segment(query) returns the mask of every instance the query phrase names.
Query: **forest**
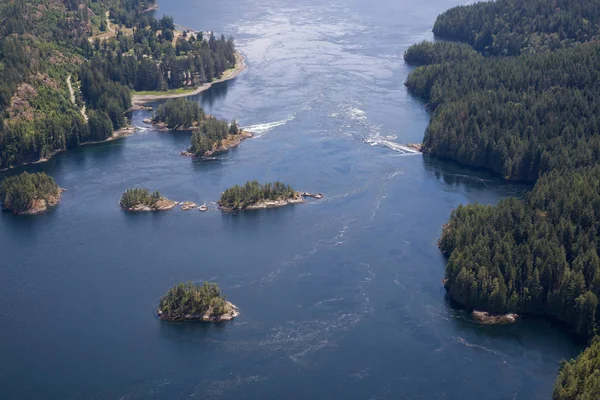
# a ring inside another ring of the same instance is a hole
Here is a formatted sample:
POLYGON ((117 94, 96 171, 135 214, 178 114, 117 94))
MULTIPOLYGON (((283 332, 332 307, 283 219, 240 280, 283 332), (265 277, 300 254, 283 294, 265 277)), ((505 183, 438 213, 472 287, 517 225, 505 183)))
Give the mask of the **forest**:
POLYGON ((247 182, 242 186, 236 185, 225 190, 222 194, 218 203, 220 207, 228 209, 243 209, 250 206, 265 200, 277 200, 290 199, 296 196, 295 190, 290 186, 280 182, 260 184, 257 180, 247 182))
MULTIPOLYGON (((406 85, 411 92, 427 101, 432 114, 423 143, 423 152, 471 166, 488 169, 506 179, 533 182, 535 187, 523 199, 505 198, 494 207, 475 204, 457 207, 444 227, 438 246, 448 257, 445 284, 449 296, 464 307, 498 313, 516 312, 528 315, 542 315, 561 322, 583 338, 590 338, 599 333, 600 260, 600 168, 599 111, 596 99, 600 91, 600 45, 597 41, 600 15, 600 2, 588 0, 577 2, 555 0, 499 0, 453 8, 438 17, 434 29, 436 35, 463 42, 419 43, 408 49, 405 55, 407 62, 422 65, 409 75, 406 85), (480 55, 469 55, 464 43, 471 45, 480 55)), ((600 363, 598 344, 597 339, 577 360, 563 363, 553 394, 554 399, 600 399, 597 367, 600 363)))
POLYGON ((563 48, 598 38, 600 27, 597 22, 600 17, 600 3, 595 0, 498 0, 477 3, 473 5, 460 6, 452 8, 438 16, 433 29, 433 33, 444 38, 462 41, 471 45, 477 50, 487 55, 516 55, 563 48))
POLYGON ((196 283, 188 282, 173 286, 160 300, 158 311, 160 312, 161 318, 175 321, 184 319, 186 315, 203 315, 210 310, 211 316, 218 316, 226 312, 226 303, 225 299, 216 283, 209 282, 205 282, 201 285, 196 283))
POLYGON ((239 126, 235 120, 230 123, 224 120, 220 120, 211 115, 207 115, 201 107, 196 102, 184 99, 170 99, 158 106, 154 114, 153 123, 165 123, 169 129, 186 128, 192 128, 191 144, 188 151, 191 155, 200 157, 213 150, 221 146, 223 141, 229 138, 235 137, 241 133, 239 126))
POLYGON ((104 141, 127 123, 124 112, 131 107, 131 90, 162 90, 193 87, 220 77, 225 70, 236 65, 233 39, 198 33, 176 31, 172 18, 166 16, 158 20, 142 12, 155 4, 155 0, 70 0, 62 1, 42 0, 20 1, 0 0, 0 18, 2 25, 0 32, 0 170, 50 157, 58 152, 87 142, 104 141), (113 28, 108 29, 106 12, 113 28), (42 13, 36 11, 42 6, 46 11, 42 13))
POLYGON ((50 203, 59 195, 60 190, 53 177, 49 176, 44 173, 38 173, 30 174, 24 171, 23 173, 3 179, 0 183, 0 200, 5 210, 9 210, 15 213, 22 213, 31 209, 35 200, 45 199, 50 203))
POLYGON ((126 209, 131 209, 139 205, 143 205, 147 206, 151 208, 155 207, 156 203, 161 199, 161 194, 157 191, 150 193, 148 189, 142 188, 130 188, 125 191, 121 197, 119 203, 121 208, 126 209))

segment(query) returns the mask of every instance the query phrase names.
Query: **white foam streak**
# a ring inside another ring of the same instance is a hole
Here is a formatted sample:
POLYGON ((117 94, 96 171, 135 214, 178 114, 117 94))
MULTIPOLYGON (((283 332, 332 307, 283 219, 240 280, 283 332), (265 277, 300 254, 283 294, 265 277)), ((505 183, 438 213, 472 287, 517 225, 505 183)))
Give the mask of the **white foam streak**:
POLYGON ((271 122, 260 124, 253 125, 242 127, 243 130, 250 131, 255 135, 254 138, 259 138, 263 136, 275 128, 282 126, 293 120, 296 116, 291 116, 286 119, 278 121, 271 122))

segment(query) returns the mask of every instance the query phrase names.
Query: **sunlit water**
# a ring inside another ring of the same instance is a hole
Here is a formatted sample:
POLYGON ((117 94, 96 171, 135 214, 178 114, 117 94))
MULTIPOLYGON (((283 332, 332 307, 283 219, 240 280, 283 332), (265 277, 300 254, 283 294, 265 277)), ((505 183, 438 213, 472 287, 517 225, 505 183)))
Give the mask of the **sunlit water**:
POLYGON ((560 359, 574 356, 580 348, 563 332, 546 321, 524 319, 511 326, 494 327, 474 325, 467 312, 451 308, 442 285, 445 261, 435 244, 442 226, 455 206, 466 202, 496 203, 502 196, 521 195, 528 187, 506 184, 486 174, 408 152, 400 145, 421 140, 429 117, 423 103, 409 95, 402 84, 410 70, 401 58, 408 45, 431 37, 430 30, 436 15, 458 2, 446 0, 430 1, 237 1, 161 0, 158 15, 167 13, 184 26, 233 35, 250 68, 236 79, 195 97, 208 111, 222 118, 234 118, 257 134, 237 149, 213 162, 195 162, 178 154, 189 144, 189 132, 160 133, 142 124, 149 112, 135 112, 131 121, 143 130, 127 139, 70 151, 26 170, 48 172, 67 190, 59 207, 35 218, 0 214, 0 398, 164 399, 169 398, 249 399, 547 399, 550 395, 560 359), (252 179, 281 180, 301 190, 325 193, 326 199, 288 208, 223 216, 212 204, 209 212, 171 210, 163 213, 126 214, 117 207, 120 193, 137 185, 160 190, 167 198, 214 203, 226 187, 252 179), (232 323, 216 325, 161 323, 154 314, 159 299, 172 284, 185 281, 215 280, 242 312, 232 323))

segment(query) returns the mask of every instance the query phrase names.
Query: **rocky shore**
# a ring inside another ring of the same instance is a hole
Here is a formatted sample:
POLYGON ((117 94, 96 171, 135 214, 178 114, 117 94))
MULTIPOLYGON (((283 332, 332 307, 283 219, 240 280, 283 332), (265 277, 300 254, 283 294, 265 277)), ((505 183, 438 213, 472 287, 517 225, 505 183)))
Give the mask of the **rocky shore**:
POLYGON ((187 150, 182 151, 181 155, 188 157, 214 157, 218 155, 222 154, 233 148, 239 146, 242 141, 249 138, 251 138, 255 135, 251 132, 247 131, 240 131, 240 134, 236 135, 230 135, 222 141, 220 146, 215 146, 213 149, 206 152, 201 156, 197 156, 189 151, 187 150))
MULTIPOLYGON (((60 202, 61 196, 65 189, 59 188, 58 192, 54 195, 48 196, 45 198, 36 198, 33 200, 30 208, 24 211, 20 212, 13 212, 20 215, 34 215, 42 213, 47 211, 51 208, 55 206, 60 202)), ((11 212, 13 210, 7 209, 11 212)))
POLYGON ((122 208, 126 211, 131 212, 142 212, 161 211, 170 210, 180 203, 164 198, 159 199, 154 205, 150 206, 143 204, 138 204, 132 207, 122 208))
POLYGON ((292 198, 285 199, 269 200, 264 200, 242 208, 236 208, 226 207, 219 205, 219 210, 226 212, 232 212, 240 210, 258 210, 263 209, 284 207, 285 206, 295 204, 304 203, 306 197, 309 197, 317 199, 321 199, 324 197, 322 193, 296 192, 292 198))
POLYGON ((168 314, 164 313, 159 309, 156 310, 158 317, 162 320, 174 322, 181 321, 192 321, 215 322, 222 322, 229 321, 239 316, 239 309, 235 305, 228 301, 225 301, 225 312, 222 314, 215 315, 212 308, 210 308, 203 314, 187 314, 182 317, 178 316, 174 317, 168 314))
POLYGON ((491 314, 487 312, 481 311, 472 311, 472 316, 478 323, 489 325, 514 323, 519 316, 516 314, 510 313, 502 315, 497 315, 491 314))

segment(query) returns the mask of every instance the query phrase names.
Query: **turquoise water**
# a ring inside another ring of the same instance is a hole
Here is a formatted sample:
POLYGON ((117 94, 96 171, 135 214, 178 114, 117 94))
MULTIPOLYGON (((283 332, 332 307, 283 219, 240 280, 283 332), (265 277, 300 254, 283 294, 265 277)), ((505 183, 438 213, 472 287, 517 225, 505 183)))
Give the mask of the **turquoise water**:
POLYGON ((170 14, 183 26, 233 35, 250 68, 238 77, 194 98, 219 118, 235 118, 257 136, 214 162, 195 162, 178 154, 189 144, 189 132, 160 133, 142 124, 150 112, 134 112, 132 122, 144 130, 124 139, 62 153, 48 162, 23 169, 51 173, 66 191, 58 208, 33 218, 0 213, 0 355, 0 398, 168 399, 172 398, 247 399, 270 398, 303 399, 549 399, 560 359, 575 356, 581 348, 558 328, 543 320, 524 319, 511 326, 492 327, 473 324, 467 312, 451 307, 442 288, 445 260, 435 245, 442 226, 455 206, 469 202, 495 204, 502 196, 521 195, 528 187, 506 184, 490 175, 404 151, 397 145, 421 140, 429 117, 422 102, 410 96, 402 84, 410 70, 403 62, 402 53, 410 44, 431 37, 430 29, 437 14, 458 3, 454 1, 365 1, 330 2, 310 0, 204 2, 195 0, 161 0, 157 15, 170 14), (214 202, 225 188, 250 179, 281 180, 300 190, 325 193, 326 199, 287 208, 232 215, 198 211, 126 214, 117 207, 120 193, 135 185, 158 189, 169 199, 214 202), (153 314, 159 299, 175 282, 215 280, 241 310, 241 317, 228 324, 170 324, 159 321, 153 314))

